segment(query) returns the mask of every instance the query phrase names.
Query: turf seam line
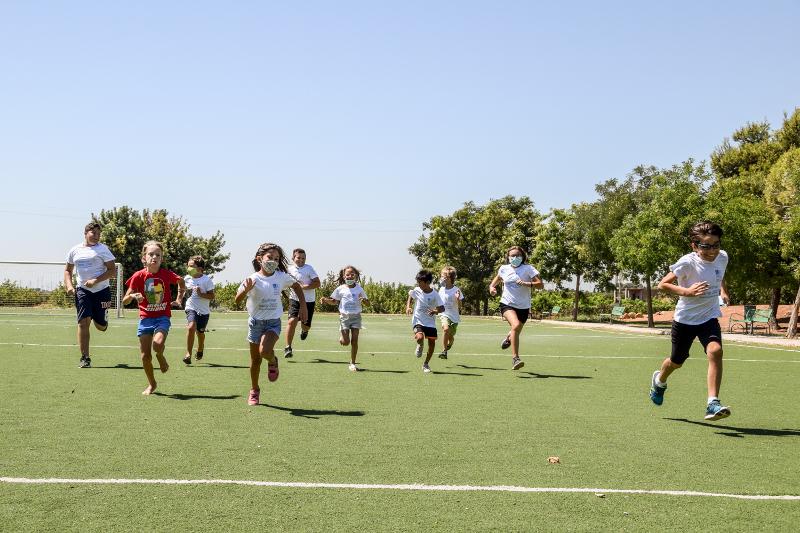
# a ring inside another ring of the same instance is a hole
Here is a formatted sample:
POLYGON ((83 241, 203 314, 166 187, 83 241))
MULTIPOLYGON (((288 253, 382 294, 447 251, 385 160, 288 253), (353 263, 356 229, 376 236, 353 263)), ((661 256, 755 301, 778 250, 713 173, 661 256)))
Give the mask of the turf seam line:
POLYGON ((86 479, 0 477, 0 482, 18 484, 106 484, 123 485, 127 484, 194 485, 234 485, 285 488, 339 489, 366 490, 437 491, 466 492, 506 492, 539 493, 579 493, 657 495, 697 497, 708 497, 750 500, 771 500, 800 501, 800 495, 780 495, 740 494, 694 491, 633 489, 541 487, 507 486, 502 485, 490 486, 407 484, 373 484, 263 481, 247 480, 203 479, 186 480, 172 479, 86 479))

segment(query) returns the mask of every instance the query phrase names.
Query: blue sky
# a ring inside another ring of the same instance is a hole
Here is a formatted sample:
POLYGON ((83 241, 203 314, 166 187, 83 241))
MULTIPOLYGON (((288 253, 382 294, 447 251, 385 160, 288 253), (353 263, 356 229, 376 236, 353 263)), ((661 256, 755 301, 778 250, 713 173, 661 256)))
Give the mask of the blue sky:
POLYGON ((800 102, 800 70, 797 61, 800 2, 634 2, 343 2, 2 2, 0 17, 0 220, 6 229, 0 259, 62 260, 70 247, 79 241, 90 213, 114 207, 163 208, 186 219, 196 235, 224 232, 231 258, 218 280, 238 280, 250 272, 250 258, 260 242, 275 241, 287 248, 303 247, 320 275, 352 262, 377 280, 412 282, 417 263, 406 251, 431 216, 451 213, 468 200, 480 203, 509 194, 530 196, 541 211, 595 199, 593 185, 607 178, 622 177, 638 164, 669 166, 691 157, 703 161, 722 140, 748 121, 769 120, 775 128, 800 102))

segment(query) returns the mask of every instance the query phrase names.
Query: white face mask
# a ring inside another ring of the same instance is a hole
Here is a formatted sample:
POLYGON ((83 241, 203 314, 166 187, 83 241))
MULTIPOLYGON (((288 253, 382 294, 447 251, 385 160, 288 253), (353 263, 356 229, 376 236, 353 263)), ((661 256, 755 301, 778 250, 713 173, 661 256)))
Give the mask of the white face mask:
POLYGON ((351 287, 355 285, 357 281, 356 279, 345 279, 345 281, 346 285, 351 287))
POLYGON ((262 266, 263 270, 269 274, 272 274, 276 270, 278 266, 278 262, 277 261, 267 260, 262 260, 262 266))
POLYGON ((514 256, 509 258, 509 262, 512 266, 516 268, 522 264, 523 260, 521 256, 514 256))

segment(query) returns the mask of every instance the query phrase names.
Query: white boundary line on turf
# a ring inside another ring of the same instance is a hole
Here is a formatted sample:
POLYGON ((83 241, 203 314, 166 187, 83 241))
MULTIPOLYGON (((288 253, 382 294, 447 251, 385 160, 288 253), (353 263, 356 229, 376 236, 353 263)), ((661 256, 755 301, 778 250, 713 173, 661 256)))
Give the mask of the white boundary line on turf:
POLYGON ((172 479, 81 479, 0 477, 0 482, 14 484, 103 484, 126 485, 131 484, 154 485, 233 485, 290 488, 373 490, 436 491, 465 492, 506 492, 539 493, 584 493, 607 494, 629 494, 727 498, 747 500, 771 500, 800 501, 800 495, 779 495, 739 494, 693 491, 629 489, 538 487, 506 486, 501 485, 491 486, 409 484, 361 484, 339 483, 289 482, 241 480, 207 479, 186 480, 172 479))
MULTIPOLYGON (((613 356, 591 355, 559 355, 537 354, 522 354, 521 358, 581 359, 594 360, 653 360, 659 358, 654 356, 613 356)), ((8 342, 0 342, 0 346, 17 346, 64 348, 75 347, 75 344, 55 344, 8 342)), ((724 361, 733 362, 770 363, 791 363, 800 364, 800 360, 770 360, 729 358, 724 361)), ((349 354, 349 350, 332 350, 305 349, 296 351, 296 353, 319 354, 349 354)), ((408 351, 377 351, 365 350, 361 354, 380 355, 410 355, 408 351)), ((131 345, 96 345, 95 348, 110 349, 122 349, 138 351, 140 347, 131 345)), ((237 348, 207 347, 205 351, 248 352, 249 348, 243 347, 237 348)), ((465 356, 507 357, 507 354, 495 354, 460 352, 459 354, 465 356)), ((799 352, 796 350, 784 350, 795 353, 799 352)))

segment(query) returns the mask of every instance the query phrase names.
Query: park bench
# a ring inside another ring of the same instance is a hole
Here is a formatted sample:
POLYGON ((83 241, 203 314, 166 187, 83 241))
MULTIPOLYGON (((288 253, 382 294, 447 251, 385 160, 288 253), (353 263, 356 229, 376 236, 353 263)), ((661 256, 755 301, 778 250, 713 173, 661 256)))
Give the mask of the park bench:
POLYGON ((733 333, 735 328, 740 328, 745 333, 752 333, 752 329, 754 318, 756 311, 756 305, 744 305, 744 314, 732 313, 729 318, 729 332, 733 333))
POLYGON ((552 307, 553 308, 549 311, 543 311, 542 314, 542 318, 548 317, 551 318, 555 317, 559 315, 561 310, 561 306, 557 305, 552 307))
POLYGON ((771 334, 772 325, 775 323, 775 318, 772 309, 756 309, 752 318, 751 329, 751 333, 755 333, 755 329, 759 327, 766 328, 767 334, 771 334))
POLYGON ((607 319, 610 324, 614 320, 621 320, 622 315, 625 313, 625 306, 614 306, 610 313, 600 313, 599 318, 600 322, 607 319))

